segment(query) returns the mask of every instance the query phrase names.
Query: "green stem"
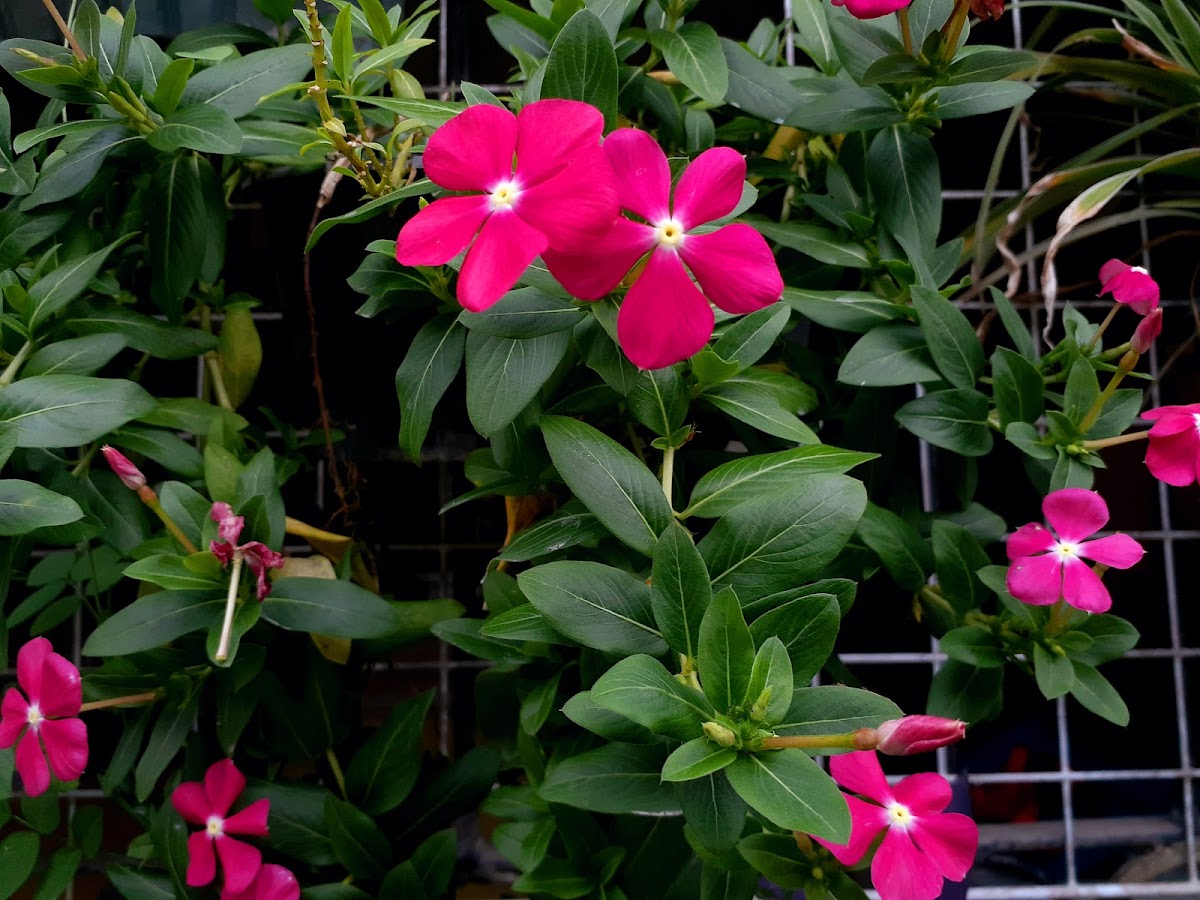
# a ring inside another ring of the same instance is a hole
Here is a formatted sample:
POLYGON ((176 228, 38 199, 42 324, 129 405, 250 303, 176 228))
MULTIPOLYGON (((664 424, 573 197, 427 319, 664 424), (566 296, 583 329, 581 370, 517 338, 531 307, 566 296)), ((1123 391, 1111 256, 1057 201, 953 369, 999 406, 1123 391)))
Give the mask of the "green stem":
POLYGON ((1118 369, 1085 416, 1078 426, 1079 434, 1086 434, 1101 414, 1104 407, 1111 398, 1121 382, 1136 366, 1139 356, 1130 350, 1122 357, 1118 369))
POLYGON ((902 34, 905 51, 907 54, 912 55, 914 51, 914 47, 909 17, 909 11, 908 7, 903 7, 897 11, 898 18, 902 34))
POLYGON ((332 748, 326 749, 326 758, 343 799, 347 796, 345 780, 340 764, 332 748))
POLYGON ((674 465, 675 451, 675 447, 668 447, 664 452, 663 463, 661 473, 661 479, 663 490, 669 506, 672 504, 673 471, 674 465))
POLYGON ((205 357, 211 376, 214 391, 220 407, 231 412, 235 411, 225 386, 218 358, 215 353, 210 352, 205 357))
POLYGON ((951 15, 941 29, 941 33, 943 37, 943 60, 948 63, 953 60, 969 9, 969 0, 957 0, 951 15))
POLYGON ((0 375, 0 388, 7 387, 15 378, 20 368, 28 358, 33 349, 33 342, 27 340, 0 375))
POLYGON ((762 739, 760 749, 782 749, 786 748, 813 749, 873 749, 876 741, 873 729, 861 729, 855 732, 821 735, 773 736, 762 739))
POLYGON ((189 554, 196 554, 199 550, 182 531, 175 521, 166 513, 153 490, 145 485, 138 493, 141 500, 160 520, 172 535, 189 554))
POLYGON ((1107 315, 1100 325, 1095 333, 1086 345, 1082 348, 1082 352, 1086 357, 1097 344, 1102 336, 1114 319, 1120 308, 1120 304, 1114 303, 1107 315))
POLYGON ((241 553, 235 550, 233 556, 228 593, 227 593, 225 613, 215 658, 216 662, 224 662, 228 657, 241 572, 243 564, 243 557, 241 553))
POLYGON ((1046 634, 1056 634, 1062 631, 1068 626, 1073 610, 1061 597, 1054 605, 1045 629, 1046 634))
POLYGON ((80 713, 109 708, 141 705, 155 702, 160 696, 160 692, 156 690, 133 695, 112 698, 84 703, 80 708, 80 713))
POLYGON ((1108 438, 1088 441, 1084 441, 1082 445, 1086 450, 1097 450, 1112 446, 1148 439, 1150 431, 1141 431, 1108 438))

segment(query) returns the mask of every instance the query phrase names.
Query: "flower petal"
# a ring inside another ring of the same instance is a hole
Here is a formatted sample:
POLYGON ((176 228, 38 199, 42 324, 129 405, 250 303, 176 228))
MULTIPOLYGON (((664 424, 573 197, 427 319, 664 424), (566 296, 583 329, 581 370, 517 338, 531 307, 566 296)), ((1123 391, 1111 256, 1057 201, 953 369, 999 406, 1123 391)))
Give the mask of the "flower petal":
POLYGON ((53 652, 51 642, 43 637, 37 637, 24 644, 19 650, 17 660, 17 680, 31 704, 40 705, 42 698, 42 682, 45 660, 53 652))
MULTIPOLYGON (((1166 412, 1159 416, 1150 430, 1151 438, 1168 436, 1183 433, 1196 433, 1197 423, 1194 414, 1188 413, 1166 412)), ((1155 412, 1162 412, 1160 409, 1155 412)))
POLYGON ((878 18, 892 13, 909 5, 913 0, 832 0, 834 6, 844 6, 854 16, 859 19, 869 19, 878 18))
POLYGON ((599 151, 604 122, 602 114, 593 106, 578 101, 561 99, 545 99, 524 106, 517 115, 516 160, 516 174, 521 187, 526 190, 556 175, 574 155, 584 151, 599 151))
POLYGON ((1157 283, 1146 270, 1139 267, 1132 267, 1115 259, 1109 261, 1102 267, 1100 275, 1102 284, 1100 294, 1111 293, 1114 299, 1119 303, 1128 305, 1144 317, 1159 305, 1160 291, 1157 283))
POLYGON ((497 183, 511 178, 518 130, 516 117, 505 108, 489 105, 476 105, 468 108, 437 129, 427 143, 423 156, 424 173, 436 184, 454 191, 491 191, 497 183))
POLYGON ((1197 449, 1194 431, 1160 437, 1151 436, 1145 458, 1145 462, 1152 475, 1159 480, 1172 486, 1183 487, 1191 484, 1196 478, 1196 467, 1200 454, 1197 449))
POLYGON ((1119 275, 1131 270, 1132 266, 1119 259, 1113 258, 1104 263, 1100 269, 1099 276, 1102 288, 1100 293, 1103 294, 1106 290, 1105 285, 1119 275))
POLYGON ((843 788, 862 795, 881 804, 888 804, 895 799, 893 794, 887 783, 876 754, 872 751, 859 751, 831 757, 830 762, 830 774, 843 788))
POLYGON ((1124 534, 1115 534, 1107 537, 1083 543, 1080 547, 1079 555, 1087 559, 1118 569, 1127 569, 1140 561, 1146 550, 1135 540, 1124 534))
POLYGON ((237 892, 246 890, 254 880, 262 864, 262 856, 259 850, 246 842, 227 836, 221 836, 215 839, 216 849, 221 861, 224 872, 226 886, 230 891, 237 892))
POLYGON ((941 812, 949 803, 952 797, 952 791, 948 780, 938 773, 928 772, 907 776, 895 785, 893 789, 897 801, 911 809, 914 815, 918 817, 941 812))
POLYGON ((552 275, 574 296, 586 300, 597 300, 614 290, 637 262, 654 246, 653 230, 642 224, 621 217, 616 219, 610 231, 587 251, 579 253, 566 253, 549 249, 541 255, 552 275))
POLYGON ((37 733, 33 728, 28 728, 17 745, 15 756, 16 769, 21 778, 26 793, 32 797, 41 796, 50 786, 50 775, 46 760, 37 733))
POLYGON ((642 131, 628 128, 614 131, 604 141, 603 149, 612 166, 620 206, 635 213, 653 224, 670 217, 670 203, 669 198, 671 177, 666 155, 653 137, 642 131))
POLYGON ((1079 559, 1073 559, 1066 562, 1063 567, 1062 597, 1068 604, 1078 609, 1093 613, 1104 613, 1112 606, 1111 595, 1091 567, 1079 559))
POLYGON ((735 223, 708 234, 686 235, 678 247, 680 255, 696 277, 703 292, 712 302, 725 311, 737 314, 748 313, 772 304, 780 298, 784 285, 777 265, 768 245, 760 233, 744 223, 735 223))
POLYGON ((40 709, 44 716, 55 717, 72 716, 78 714, 82 701, 82 688, 79 671, 71 662, 58 653, 49 653, 44 660, 42 670, 42 692, 40 709))
POLYGON ((532 261, 547 248, 547 238, 510 211, 495 213, 488 218, 465 259, 458 279, 457 297, 465 308, 477 312, 488 308, 513 286, 532 261))
POLYGON ((741 199, 746 175, 746 161, 742 154, 730 147, 715 147, 701 153, 684 171, 675 187, 671 215, 683 225, 685 231, 726 215, 733 211, 741 199))
POLYGON ((1043 511, 1047 520, 1061 540, 1074 543, 1083 540, 1102 528, 1110 518, 1106 503, 1096 492, 1080 488, 1064 488, 1049 494, 1043 501, 1043 511))
POLYGON ((544 182, 523 190, 513 208, 516 214, 545 235, 551 247, 566 251, 579 251, 603 237, 613 225, 619 213, 617 195, 608 159, 599 147, 575 154, 559 172, 544 182))
POLYGON ((1176 414, 1183 415, 1192 416, 1200 413, 1200 403, 1195 404, 1183 405, 1168 405, 1147 410, 1142 413, 1140 417, 1147 420, 1154 421, 1168 415, 1176 414))
POLYGON ((187 821, 194 824, 205 825, 209 816, 214 814, 214 810, 205 792, 203 784, 199 782, 182 782, 171 794, 171 803, 179 814, 187 821))
POLYGON ((946 813, 921 818, 910 832, 918 848, 927 856, 946 878, 955 881, 961 881, 972 866, 978 846, 979 836, 978 826, 970 817, 957 813, 946 813))
POLYGON ((232 759, 226 758, 211 765, 206 772, 204 778, 204 790, 210 805, 209 814, 224 817, 236 799, 245 788, 246 780, 237 768, 232 759))
POLYGON ((1057 543, 1052 533, 1039 523, 1029 523, 1020 527, 1007 538, 1006 549, 1007 555, 1010 561, 1048 551, 1057 543))
POLYGON ((422 265, 429 266, 443 265, 459 254, 469 245, 492 211, 491 201, 485 196, 466 196, 444 197, 434 201, 406 222, 397 239, 396 259, 401 265, 412 266, 422 265))
POLYGON ((1055 603, 1062 596, 1062 566, 1057 554, 1044 554, 1046 555, 1022 557, 1011 562, 1006 575, 1006 585, 1009 592, 1017 599, 1023 602, 1038 605, 1047 605, 1055 603))
POLYGON ((849 842, 845 845, 834 844, 813 835, 815 841, 828 849, 838 861, 845 865, 854 865, 862 859, 879 833, 887 827, 888 819, 886 811, 880 807, 853 796, 845 795, 852 821, 852 830, 849 842))
POLYGON ((221 900, 298 900, 300 893, 299 883, 293 873, 282 866, 263 863, 253 883, 244 891, 234 893, 227 888, 222 891, 221 900))
POLYGON ((40 731, 50 766, 56 778, 62 782, 74 781, 80 777, 87 765, 88 755, 87 729, 85 724, 80 718, 46 719, 40 727, 40 731))
POLYGON ((871 866, 872 883, 880 895, 880 900, 935 900, 942 894, 943 878, 934 862, 918 849, 908 832, 900 828, 890 828, 877 852, 871 866))
POLYGON ((186 881, 189 886, 198 887, 210 884, 216 876, 216 861, 214 853, 213 841, 205 831, 198 831, 190 835, 187 842, 189 861, 186 877, 186 881))
POLYGON ((231 834, 240 834, 256 836, 264 836, 269 833, 268 824, 268 816, 270 803, 269 798, 261 798, 238 812, 225 819, 224 832, 231 834))
POLYGON ((651 254, 645 268, 629 291, 618 314, 618 340, 625 354, 640 369, 655 369, 665 367, 690 357, 700 350, 711 336, 714 323, 714 315, 708 302, 689 279, 676 253, 668 250, 657 250, 651 254))
POLYGON ((29 705, 25 698, 17 688, 9 688, 6 692, 0 705, 0 748, 7 749, 13 746, 22 730, 28 723, 28 713, 29 705))

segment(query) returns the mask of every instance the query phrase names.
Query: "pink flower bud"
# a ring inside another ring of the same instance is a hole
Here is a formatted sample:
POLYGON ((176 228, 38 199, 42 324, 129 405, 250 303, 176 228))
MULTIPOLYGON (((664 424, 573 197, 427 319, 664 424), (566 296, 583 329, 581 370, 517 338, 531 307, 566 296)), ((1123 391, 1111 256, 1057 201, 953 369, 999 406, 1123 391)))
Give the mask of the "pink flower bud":
POLYGON ((909 755, 932 750, 957 742, 965 737, 966 723, 962 721, 927 715, 913 715, 885 722, 876 729, 877 751, 889 755, 909 755))
POLYGON ((122 453, 111 446, 105 445, 101 449, 108 464, 126 488, 137 491, 146 486, 147 480, 143 473, 126 457, 122 453))
POLYGON ((859 19, 871 19, 881 17, 893 13, 902 8, 908 7, 912 0, 832 0, 833 6, 844 6, 850 14, 859 19))
POLYGON ((1131 266, 1117 259, 1111 259, 1102 266, 1100 273, 1101 288, 1100 295, 1111 293, 1116 302, 1129 306, 1141 315, 1147 315, 1160 304, 1160 287, 1144 268, 1131 266))
POLYGON ((990 19, 999 19, 1003 15, 1004 7, 1004 0, 970 0, 970 4, 971 12, 982 20, 986 21, 990 19))
POLYGON ((1163 309, 1159 307, 1154 309, 1151 313, 1145 316, 1136 328, 1131 341, 1131 348, 1139 355, 1147 353, 1162 331, 1163 309))

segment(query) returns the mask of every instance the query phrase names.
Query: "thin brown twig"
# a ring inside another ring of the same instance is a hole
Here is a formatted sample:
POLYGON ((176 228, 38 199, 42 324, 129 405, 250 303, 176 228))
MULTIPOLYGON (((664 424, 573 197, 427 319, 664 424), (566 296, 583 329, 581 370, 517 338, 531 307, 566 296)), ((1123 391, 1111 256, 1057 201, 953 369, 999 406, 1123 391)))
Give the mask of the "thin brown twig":
POLYGON ((78 60, 86 60, 86 55, 81 46, 52 0, 41 0, 78 60))

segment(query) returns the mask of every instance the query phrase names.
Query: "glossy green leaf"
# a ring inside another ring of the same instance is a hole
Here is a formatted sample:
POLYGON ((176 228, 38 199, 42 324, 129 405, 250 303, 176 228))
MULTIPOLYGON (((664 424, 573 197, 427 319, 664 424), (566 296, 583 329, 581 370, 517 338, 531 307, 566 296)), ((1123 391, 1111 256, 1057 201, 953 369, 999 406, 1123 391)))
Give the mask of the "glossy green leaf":
POLYGON ((99 624, 84 644, 84 654, 91 656, 121 656, 159 647, 187 633, 207 628, 220 622, 225 604, 224 594, 212 591, 161 591, 138 599, 99 624))
POLYGON ((726 588, 715 595, 703 616, 699 630, 698 667, 705 695, 719 711, 723 712, 741 704, 750 681, 755 654, 754 644, 744 618, 737 595, 732 589, 726 588))
POLYGON ((619 661, 594 684, 590 693, 590 700, 599 706, 657 733, 685 742, 700 736, 702 723, 711 719, 714 713, 712 706, 703 694, 683 684, 668 672, 656 659, 639 654, 619 661))
POLYGON ((996 350, 991 359, 993 383, 993 396, 1002 427, 1006 429, 1011 422, 1035 423, 1044 412, 1044 382, 1041 374, 1034 365, 1021 355, 1002 346, 996 350))
POLYGON ((654 31, 649 34, 649 41, 660 50, 670 71, 687 87, 708 102, 718 104, 724 101, 729 88, 729 73, 718 36, 710 25, 697 21, 688 21, 675 31, 654 31))
POLYGON ((84 512, 75 500, 28 481, 13 479, 0 479, 0 536, 14 536, 28 533, 37 528, 69 524, 83 518, 84 512))
POLYGON ((129 381, 72 375, 41 375, 20 380, 0 391, 0 420, 16 425, 18 447, 72 447, 90 442, 153 409, 156 402, 142 387, 129 381))
POLYGON ((707 570, 689 532, 678 523, 672 523, 659 539, 654 551, 651 579, 651 598, 654 618, 668 645, 677 652, 694 659, 698 651, 701 622, 711 599, 711 587, 707 570))
POLYGON ((924 336, 917 327, 906 324, 894 324, 875 328, 858 340, 842 362, 837 377, 842 383, 855 386, 894 386, 935 381, 941 377, 935 366, 924 336))
POLYGON ((466 334, 455 320, 445 317, 436 317, 422 325, 396 373, 396 387, 401 411, 400 446, 413 461, 419 463, 421 458, 421 449, 430 426, 434 409, 461 368, 466 334))
POLYGON ((368 814, 377 815, 396 807, 406 798, 416 781, 420 770, 424 721, 433 697, 432 692, 427 691, 393 707, 382 725, 366 740, 355 754, 346 771, 347 794, 368 814))
POLYGON ((376 594, 349 582, 305 577, 286 577, 273 581, 271 594, 261 602, 263 618, 281 627, 291 630, 313 632, 332 637, 351 638, 385 637, 398 630, 403 624, 395 608, 376 594))
POLYGON ((984 370, 985 360, 982 347, 974 329, 962 311, 935 291, 915 285, 911 291, 914 305, 920 317, 920 325, 930 351, 939 370, 954 387, 972 388, 984 370))
POLYGON ((724 771, 735 790, 750 806, 778 827, 814 835, 834 843, 847 843, 851 827, 849 810, 843 795, 831 778, 801 749, 789 749, 742 755, 724 771))
POLYGON ((584 9, 575 13, 553 40, 545 65, 541 88, 541 97, 571 99, 588 103, 601 111, 608 129, 616 125, 618 82, 617 59, 610 39, 603 23, 591 10, 584 9))
POLYGON ((560 331, 518 340, 497 337, 471 330, 466 337, 466 403, 471 422, 481 435, 491 436, 514 420, 532 401, 563 358, 570 342, 569 333, 560 331))
POLYGON ((1124 701, 1106 678, 1092 666, 1076 661, 1072 661, 1076 681, 1069 692, 1079 703, 1092 712, 1113 723, 1122 726, 1128 725, 1130 718, 1129 710, 1124 701))
POLYGON ((738 755, 736 750, 719 746, 704 736, 687 742, 671 753, 663 765, 662 780, 668 782, 680 782, 694 780, 719 771, 734 761, 738 755))
POLYGON ((662 747, 626 744, 609 744, 550 765, 538 793, 545 800, 595 812, 620 814, 637 813, 647 814, 677 812, 679 807, 672 786, 662 781, 661 772, 666 752, 662 747))
POLYGON ((203 103, 215 106, 236 120, 256 108, 260 99, 286 86, 301 81, 311 69, 311 48, 305 43, 258 50, 239 58, 218 63, 192 76, 185 88, 180 103, 183 108, 203 103))
MULTIPOLYGON (((762 644, 773 636, 780 640, 789 659, 794 683, 804 684, 811 680, 824 665, 833 649, 841 621, 840 607, 836 598, 829 594, 819 593, 790 600, 762 614, 751 623, 750 630, 756 642, 762 644)), ((772 697, 773 702, 778 699, 777 691, 772 697)))
POLYGON ((231 116, 219 107, 209 104, 201 104, 183 108, 166 116, 164 123, 147 137, 147 142, 157 150, 168 153, 183 149, 204 153, 235 154, 241 150, 243 139, 241 131, 231 116))
POLYGON ((778 635, 771 635, 761 643, 755 658, 742 706, 751 712, 751 716, 769 725, 779 722, 785 715, 790 705, 793 691, 793 671, 787 648, 778 635))
POLYGON ((984 456, 992 449, 993 436, 987 420, 989 409, 988 398, 974 390, 951 389, 930 393, 909 402, 896 412, 896 419, 909 431, 932 444, 968 457, 984 456))
MULTIPOLYGON (((790 706, 782 721, 773 728, 776 733, 782 735, 802 735, 843 734, 863 728, 876 728, 885 721, 901 717, 903 713, 897 705, 888 698, 865 690, 838 685, 815 687, 799 687, 794 691, 790 706)), ((828 752, 847 752, 832 750, 828 752)))

